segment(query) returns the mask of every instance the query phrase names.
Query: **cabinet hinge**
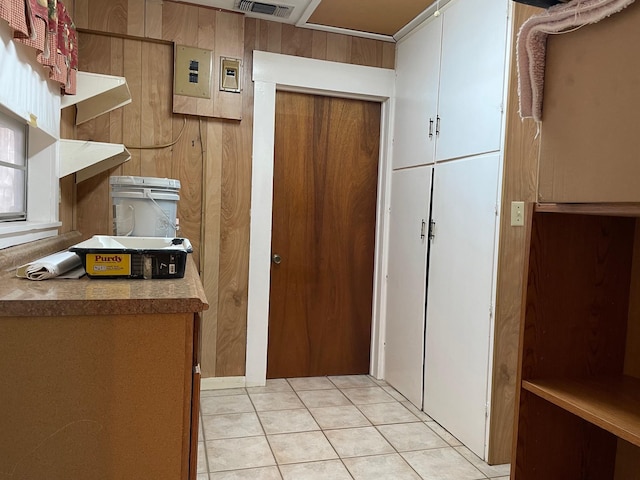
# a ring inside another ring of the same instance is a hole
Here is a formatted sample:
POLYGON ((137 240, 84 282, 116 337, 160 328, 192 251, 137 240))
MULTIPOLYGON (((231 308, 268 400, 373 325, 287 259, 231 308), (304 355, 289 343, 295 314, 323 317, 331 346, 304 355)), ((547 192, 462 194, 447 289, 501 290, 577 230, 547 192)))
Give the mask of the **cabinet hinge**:
POLYGON ((436 224, 435 220, 431 220, 429 224, 429 240, 433 240, 435 236, 435 230, 436 224))
POLYGON ((489 318, 492 319, 493 317, 494 311, 493 306, 494 305, 490 304, 489 309, 489 318))

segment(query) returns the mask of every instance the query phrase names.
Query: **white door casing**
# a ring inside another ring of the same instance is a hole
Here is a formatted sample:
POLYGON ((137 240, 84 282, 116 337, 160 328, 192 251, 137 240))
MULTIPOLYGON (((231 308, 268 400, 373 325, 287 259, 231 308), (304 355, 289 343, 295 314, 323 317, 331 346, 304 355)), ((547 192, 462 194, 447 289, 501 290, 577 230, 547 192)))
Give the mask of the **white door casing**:
POLYGON ((247 386, 265 385, 266 378, 271 252, 271 243, 275 114, 276 89, 306 93, 378 101, 382 103, 375 260, 372 331, 371 374, 380 375, 383 359, 379 347, 382 341, 385 286, 383 280, 385 223, 388 198, 390 134, 390 119, 394 105, 395 70, 353 65, 263 52, 253 51, 254 111, 249 272, 246 365, 245 382, 247 386))

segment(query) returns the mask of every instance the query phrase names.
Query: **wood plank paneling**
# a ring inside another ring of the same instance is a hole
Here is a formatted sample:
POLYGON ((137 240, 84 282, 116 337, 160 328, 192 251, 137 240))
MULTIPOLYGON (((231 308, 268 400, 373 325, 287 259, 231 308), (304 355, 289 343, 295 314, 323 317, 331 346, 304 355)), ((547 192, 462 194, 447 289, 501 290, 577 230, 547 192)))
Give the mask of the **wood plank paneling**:
POLYGON ((145 15, 144 19, 145 29, 145 37, 159 39, 163 38, 163 31, 162 33, 163 25, 163 8, 164 4, 163 0, 146 0, 145 7, 145 15))
POLYGON ((382 42, 377 41, 370 39, 358 37, 353 37, 351 41, 352 45, 351 52, 350 63, 361 65, 369 65, 382 66, 382 42))
MULTIPOLYGON (((144 42, 142 46, 142 105, 152 105, 153 109, 148 109, 142 114, 141 133, 142 146, 156 146, 170 143, 181 131, 173 132, 172 123, 171 98, 172 90, 172 51, 169 46, 161 44, 144 42)), ((141 172, 142 176, 171 178, 171 147, 159 149, 146 149, 141 152, 141 172)))
POLYGON ((127 34, 133 36, 144 37, 145 33, 145 26, 144 22, 145 18, 145 0, 128 0, 127 15, 127 34))
POLYGON ((74 9, 73 20, 77 28, 82 28, 84 29, 89 28, 89 0, 75 0, 74 5, 74 9))
MULTIPOLYGON (((181 183, 180 194, 180 201, 178 202, 179 236, 197 239, 200 235, 202 210, 203 146, 200 131, 200 123, 198 119, 193 117, 186 118, 186 125, 183 118, 174 116, 173 125, 173 131, 176 132, 185 127, 181 140, 173 147, 172 152, 170 178, 180 179, 181 183)), ((200 259, 200 244, 195 244, 194 249, 194 259, 200 259)))
POLYGON ((222 156, 218 150, 222 142, 222 122, 211 121, 203 121, 206 127, 205 149, 206 153, 203 170, 202 243, 200 269, 204 290, 210 305, 209 309, 203 313, 202 350, 202 367, 203 376, 208 377, 215 376, 217 359, 217 335, 219 280, 220 247, 221 231, 221 198, 222 156))
POLYGON ((127 34, 128 0, 111 0, 102 2, 90 1, 90 5, 88 19, 88 28, 94 30, 123 34, 127 34))
MULTIPOLYGON (((142 71, 141 67, 142 63, 142 42, 134 40, 124 40, 124 72, 132 98, 132 102, 123 108, 124 117, 123 120, 123 140, 126 145, 133 146, 137 146, 141 145, 142 115, 142 71)), ((141 150, 137 149, 130 149, 131 159, 121 166, 123 167, 117 172, 121 175, 141 176, 141 150)))
POLYGON ((326 60, 345 63, 349 63, 351 58, 352 38, 345 35, 330 33, 327 36, 327 56, 326 60))
POLYGON ((313 37, 313 31, 308 29, 300 29, 292 25, 284 24, 282 27, 282 44, 281 53, 294 56, 312 57, 313 37))
MULTIPOLYGON (((215 10, 204 8, 198 8, 197 47, 210 50, 214 53, 214 59, 217 52, 216 47, 216 33, 215 35, 217 13, 215 10)), ((214 101, 207 99, 196 99, 196 110, 197 115, 212 117, 214 116, 214 105, 216 96, 214 94, 214 101)), ((177 96, 174 96, 175 103, 177 96)), ((214 84, 216 80, 213 76, 214 84)), ((174 104, 174 112, 176 108, 174 104)))
MULTIPOLYGON (((214 85, 213 96, 213 112, 215 117, 240 120, 242 117, 242 94, 231 92, 224 92, 219 89, 220 67, 220 57, 226 57, 240 59, 242 62, 244 37, 244 17, 238 14, 221 11, 218 11, 216 15, 215 34, 215 49, 213 73, 214 77, 213 81, 214 85)), ((240 75, 243 75, 241 68, 240 75)))
MULTIPOLYGON (((504 160, 503 185, 498 262, 496 310, 494 339, 492 392, 488 460, 492 464, 510 462, 513 433, 510 427, 513 423, 514 417, 519 334, 526 250, 526 233, 524 227, 511 227, 509 212, 512 201, 535 202, 536 198, 539 140, 535 123, 530 120, 520 120, 519 113, 516 62, 512 62, 508 97, 506 137, 504 160)), ((514 18, 512 35, 514 40, 522 22, 542 9, 514 3, 514 18)))
POLYGON ((317 59, 327 59, 327 33, 325 32, 314 30, 312 40, 312 50, 311 57, 317 59))
MULTIPOLYGON (((287 27, 280 23, 245 18, 237 14, 166 0, 117 0, 113 2, 98 0, 76 0, 75 17, 78 26, 120 35, 125 34, 172 41, 197 41, 197 46, 213 49, 215 54, 243 58, 243 95, 224 94, 233 102, 242 101, 242 122, 203 119, 201 132, 198 118, 188 117, 184 135, 173 148, 154 150, 131 149, 132 159, 122 166, 78 185, 74 212, 67 218, 77 217, 77 228, 86 235, 111 232, 108 176, 115 175, 160 176, 180 179, 182 184, 179 208, 182 231, 194 245, 194 259, 199 262, 198 253, 202 255, 201 272, 211 309, 204 315, 202 376, 244 375, 247 305, 253 104, 252 57, 254 49, 279 53, 289 52, 315 58, 350 63, 352 59, 352 37, 287 27), (243 44, 244 51, 227 50, 227 46, 243 44), (204 143, 204 158, 201 159, 200 134, 204 143), (243 42, 228 39, 239 37, 243 42), (201 247, 201 230, 204 234, 201 247)), ((170 142, 178 136, 184 122, 181 116, 172 115, 172 90, 173 52, 171 46, 127 38, 123 41, 112 43, 108 37, 83 33, 80 40, 81 49, 87 49, 80 59, 82 70, 104 73, 116 69, 126 76, 132 95, 132 103, 122 109, 122 114, 105 115, 78 128, 78 138, 108 141, 119 138, 132 147, 170 142)), ((357 62, 377 66, 393 64, 393 48, 369 40, 359 45, 355 52, 357 62)))

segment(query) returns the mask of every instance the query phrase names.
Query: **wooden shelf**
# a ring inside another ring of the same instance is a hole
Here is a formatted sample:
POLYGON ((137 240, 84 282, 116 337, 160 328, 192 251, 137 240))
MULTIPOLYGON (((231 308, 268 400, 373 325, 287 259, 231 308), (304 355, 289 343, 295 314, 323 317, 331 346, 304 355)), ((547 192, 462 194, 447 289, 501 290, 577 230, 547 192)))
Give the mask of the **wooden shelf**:
POLYGON ((60 162, 59 179, 75 172, 76 176, 76 183, 83 181, 97 174, 119 165, 130 159, 130 154, 124 145, 120 144, 103 143, 78 140, 60 140, 60 162))
POLYGON ((128 104, 132 101, 130 92, 125 78, 116 76, 84 72, 78 72, 77 77, 77 95, 64 95, 61 100, 61 109, 75 104, 77 109, 76 120, 76 126, 99 116, 128 104))
POLYGON ((535 207, 535 212, 550 213, 563 213, 572 214, 595 215, 605 215, 635 217, 640 217, 640 203, 626 203, 622 204, 616 203, 571 203, 567 204, 547 203, 538 203, 535 207))
POLYGON ((640 380, 625 376, 577 379, 552 379, 523 381, 522 385, 524 389, 635 445, 640 447, 640 380))

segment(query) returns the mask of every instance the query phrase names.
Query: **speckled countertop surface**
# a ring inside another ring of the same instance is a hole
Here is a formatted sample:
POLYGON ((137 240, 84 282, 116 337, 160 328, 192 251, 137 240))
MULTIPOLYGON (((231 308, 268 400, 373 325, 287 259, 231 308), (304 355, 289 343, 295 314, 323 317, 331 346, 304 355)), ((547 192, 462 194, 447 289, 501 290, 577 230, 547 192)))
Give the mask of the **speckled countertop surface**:
MULTIPOLYGON (((195 263, 189 255, 184 278, 176 279, 133 280, 129 279, 90 279, 86 277, 77 280, 63 279, 52 279, 41 281, 32 281, 15 277, 15 265, 5 263, 0 274, 0 316, 49 316, 177 313, 198 312, 209 308, 195 263)), ((20 251, 2 252, 12 259, 11 263, 22 264, 61 249, 59 239, 50 252, 46 246, 37 250, 39 256, 34 256, 29 260, 20 257, 20 251)), ((77 236, 69 239, 70 243, 61 248, 80 242, 77 236)))

